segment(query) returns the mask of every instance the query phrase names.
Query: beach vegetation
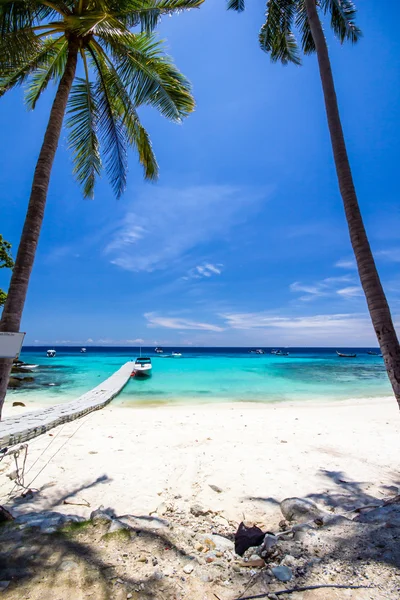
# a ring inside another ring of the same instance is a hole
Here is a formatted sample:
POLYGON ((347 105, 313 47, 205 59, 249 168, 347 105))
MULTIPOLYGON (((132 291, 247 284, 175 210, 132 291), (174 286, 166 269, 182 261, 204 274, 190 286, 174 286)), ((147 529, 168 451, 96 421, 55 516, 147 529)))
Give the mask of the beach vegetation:
MULTIPOLYGON (((0 269, 4 268, 13 269, 14 263, 11 253, 11 244, 5 240, 0 233, 0 269)), ((0 288, 0 307, 4 305, 7 295, 5 291, 0 288)))

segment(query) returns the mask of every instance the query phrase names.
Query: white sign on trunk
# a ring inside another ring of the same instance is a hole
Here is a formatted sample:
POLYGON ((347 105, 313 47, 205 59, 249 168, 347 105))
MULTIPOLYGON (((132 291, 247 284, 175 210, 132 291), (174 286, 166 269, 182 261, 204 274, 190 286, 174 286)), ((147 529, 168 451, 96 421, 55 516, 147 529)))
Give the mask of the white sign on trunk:
POLYGON ((25 333, 0 332, 0 358, 11 358, 13 359, 18 357, 21 351, 22 344, 24 339, 25 333))

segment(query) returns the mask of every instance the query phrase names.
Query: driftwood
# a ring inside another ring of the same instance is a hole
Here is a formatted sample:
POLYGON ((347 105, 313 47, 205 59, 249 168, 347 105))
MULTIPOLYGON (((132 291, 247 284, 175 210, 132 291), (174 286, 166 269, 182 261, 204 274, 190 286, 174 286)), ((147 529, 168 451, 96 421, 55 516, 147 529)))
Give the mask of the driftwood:
POLYGON ((240 596, 234 600, 254 600, 262 598, 266 598, 270 595, 280 596, 281 595, 318 589, 325 588, 348 589, 356 589, 367 588, 371 589, 373 586, 358 585, 356 586, 349 585, 329 584, 322 584, 318 585, 314 585, 299 587, 290 588, 282 590, 272 592, 272 591, 256 595, 248 596, 240 596))

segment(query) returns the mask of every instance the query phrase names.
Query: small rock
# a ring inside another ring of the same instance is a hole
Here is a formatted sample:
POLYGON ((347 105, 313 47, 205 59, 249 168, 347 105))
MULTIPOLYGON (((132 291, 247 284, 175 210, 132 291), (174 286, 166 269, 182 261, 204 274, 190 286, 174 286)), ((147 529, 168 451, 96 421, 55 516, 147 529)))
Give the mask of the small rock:
POLYGON ((283 582, 287 582, 291 580, 293 576, 292 570, 289 567, 285 566, 276 566, 278 567, 273 567, 271 570, 273 574, 279 581, 283 582))
POLYGON ((234 542, 227 538, 223 536, 217 534, 205 535, 202 540, 204 544, 211 548, 215 548, 220 551, 234 551, 234 542))
POLYGON ((114 533, 122 530, 126 530, 127 529, 125 525, 118 520, 116 519, 117 520, 112 520, 112 521, 108 530, 108 533, 114 533))
POLYGON ((79 566, 78 565, 75 561, 69 560, 64 560, 59 567, 60 570, 63 571, 69 571, 77 568, 79 566))
POLYGON ((282 565, 290 567, 294 567, 296 564, 296 560, 292 555, 288 554, 287 553, 281 562, 281 566, 282 565))
POLYGON ((223 491, 221 487, 220 489, 220 487, 213 484, 210 484, 209 487, 214 491, 217 493, 222 493, 223 491))
POLYGON ((18 401, 14 401, 12 405, 14 407, 18 406, 25 407, 26 405, 22 402, 18 401))
POLYGON ((147 560, 147 556, 143 555, 140 555, 137 560, 139 561, 137 562, 141 562, 146 563, 148 559, 147 560))
POLYGON ((316 519, 322 519, 327 513, 310 500, 306 499, 296 498, 285 498, 280 504, 280 508, 283 515, 288 521, 295 521, 299 523, 316 519))
POLYGON ((157 566, 158 565, 158 561, 156 557, 153 557, 152 560, 152 564, 153 566, 157 566))
POLYGON ((90 521, 91 519, 93 523, 109 523, 112 521, 112 517, 106 512, 105 513, 104 507, 101 506, 100 508, 94 511, 90 514, 90 521))
POLYGON ((183 570, 185 574, 191 574, 193 572, 194 568, 195 567, 191 564, 189 563, 184 566, 183 570))
POLYGON ((126 597, 128 599, 126 600, 130 600, 133 596, 133 595, 132 593, 128 593, 126 597))
POLYGON ((206 516, 210 511, 206 509, 204 509, 204 507, 197 503, 195 504, 193 504, 190 508, 190 513, 194 515, 196 517, 202 516, 206 516))
POLYGON ((202 552, 204 550, 204 546, 201 544, 196 544, 195 549, 197 550, 195 551, 202 552))
POLYGON ((268 594, 268 599, 271 600, 279 600, 278 596, 276 594, 270 593, 272 594, 268 594))
POLYGON ((157 514, 161 516, 165 515, 168 511, 168 507, 166 503, 164 502, 163 502, 157 507, 156 512, 157 514))

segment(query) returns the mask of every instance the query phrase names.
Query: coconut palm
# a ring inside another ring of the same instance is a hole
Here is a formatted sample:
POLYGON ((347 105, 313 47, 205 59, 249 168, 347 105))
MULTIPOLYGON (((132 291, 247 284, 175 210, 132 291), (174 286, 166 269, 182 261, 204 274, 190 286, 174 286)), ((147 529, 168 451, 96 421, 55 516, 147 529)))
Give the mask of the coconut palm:
MULTIPOLYGON (((400 347, 388 304, 375 263, 366 232, 357 198, 343 132, 327 45, 320 19, 320 15, 329 17, 332 30, 341 43, 348 41, 355 44, 360 38, 362 33, 355 23, 356 10, 352 0, 267 0, 266 20, 260 31, 259 38, 260 48, 269 54, 273 62, 301 64, 301 53, 317 55, 334 158, 339 186, 344 206, 350 237, 356 260, 361 284, 363 288, 372 322, 381 350, 387 371, 397 402, 400 408, 400 347), (300 46, 297 40, 296 33, 300 36, 300 46)), ((228 0, 228 8, 239 12, 244 10, 244 0, 228 0)))
MULTIPOLYGON (((85 197, 93 197, 95 181, 104 166, 114 192, 118 198, 123 192, 126 184, 127 148, 132 146, 136 151, 146 179, 157 178, 158 168, 148 134, 138 118, 137 107, 151 105, 167 118, 178 123, 195 108, 189 83, 164 53, 163 45, 151 34, 161 16, 200 6, 203 0, 0 0, 0 96, 20 84, 27 83, 26 100, 28 107, 33 109, 51 80, 58 85, 34 175, 28 209, 6 302, 3 310, 0 331, 18 332, 42 224, 51 171, 65 115, 70 147, 73 155, 75 177, 81 185, 85 197)), ((10 360, 0 359, 0 416, 5 396, 11 364, 10 360)))

